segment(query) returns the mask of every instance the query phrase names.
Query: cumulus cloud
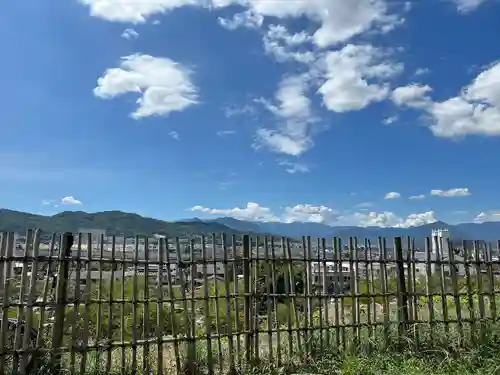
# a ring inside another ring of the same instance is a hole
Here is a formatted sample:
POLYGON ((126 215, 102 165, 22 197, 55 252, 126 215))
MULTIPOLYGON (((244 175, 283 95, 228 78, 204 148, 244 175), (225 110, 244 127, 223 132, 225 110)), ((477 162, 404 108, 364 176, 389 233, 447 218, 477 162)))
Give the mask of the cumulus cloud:
POLYGON ((92 16, 101 18, 109 21, 118 22, 143 23, 155 14, 161 14, 186 5, 201 5, 203 1, 197 0, 140 0, 136 1, 124 0, 77 0, 81 3, 89 7, 92 16))
POLYGON ((82 203, 81 201, 76 199, 72 196, 68 196, 61 199, 60 203, 64 205, 82 205, 82 203))
POLYGON ((246 207, 242 208, 238 207, 226 209, 221 209, 209 208, 202 206, 198 205, 190 208, 189 210, 195 212, 200 212, 206 214, 218 216, 227 216, 232 217, 243 220, 261 221, 268 222, 277 221, 279 220, 272 212, 270 208, 261 206, 257 203, 252 202, 248 202, 246 207))
POLYGON ((292 17, 296 18, 305 16, 314 21, 319 21, 321 25, 314 33, 312 37, 316 45, 322 48, 342 43, 373 28, 383 28, 387 30, 400 21, 397 17, 389 15, 386 0, 353 0, 349 1, 339 0, 314 0, 282 1, 242 0, 216 0, 212 3, 224 6, 232 4, 241 4, 264 16, 273 17, 284 19, 292 17))
POLYGON ((78 0, 83 4, 89 7, 91 15, 97 17, 116 22, 144 23, 153 15, 167 12, 183 6, 203 6, 214 9, 236 5, 244 6, 248 12, 240 13, 227 23, 228 27, 248 26, 253 27, 261 22, 252 20, 252 16, 259 21, 259 17, 274 17, 279 19, 298 18, 304 16, 315 22, 319 22, 319 28, 313 33, 312 38, 315 44, 322 48, 343 43, 352 38, 370 30, 390 31, 396 26, 401 23, 402 19, 389 13, 386 0, 306 0, 284 1, 240 0, 143 0, 139 1, 121 0, 78 0))
POLYGON ((277 104, 273 104, 265 100, 261 101, 265 106, 278 120, 278 124, 276 129, 270 129, 262 128, 257 131, 257 136, 256 140, 258 145, 263 146, 275 152, 294 156, 298 156, 312 147, 313 143, 310 125, 316 121, 311 108, 311 100, 307 97, 306 92, 309 87, 306 75, 285 77, 281 82, 275 98, 277 104))
POLYGON ((434 119, 431 129, 437 136, 452 137, 462 136, 470 134, 500 135, 500 62, 479 74, 469 86, 465 87, 460 95, 442 102, 436 103, 428 110, 434 119))
POLYGON ((124 30, 121 36, 126 39, 134 39, 138 38, 139 34, 133 29, 132 29, 129 28, 124 30))
POLYGON ((384 199, 396 199, 401 198, 401 194, 397 192, 390 192, 385 195, 384 199))
POLYGON ((327 109, 338 113, 363 109, 372 103, 386 99, 390 92, 387 80, 402 72, 403 65, 395 63, 387 59, 387 52, 369 45, 356 45, 348 44, 339 50, 328 52, 321 62, 324 70, 324 76, 326 80, 317 91, 323 96, 323 103, 327 109))
POLYGON ((259 221, 266 222, 275 222, 279 221, 285 223, 299 222, 320 223, 328 225, 353 225, 365 227, 375 226, 378 227, 395 227, 404 228, 432 223, 436 221, 435 212, 431 211, 420 213, 413 213, 403 218, 392 212, 354 212, 343 213, 330 207, 324 205, 300 204, 283 208, 280 214, 277 214, 267 207, 262 206, 257 203, 249 202, 246 207, 242 208, 238 207, 226 209, 220 209, 198 206, 190 207, 190 211, 217 216, 228 216, 243 220, 259 221))
POLYGON ((135 93, 139 95, 137 110, 132 113, 132 117, 137 119, 154 115, 167 115, 174 111, 181 111, 197 103, 197 89, 190 79, 190 71, 181 65, 167 58, 154 57, 147 55, 136 54, 123 57, 119 68, 110 68, 98 79, 97 86, 94 90, 94 95, 103 99, 110 99, 128 93, 135 93))
POLYGON ((431 92, 432 88, 427 85, 414 84, 410 84, 410 85, 399 87, 393 90, 391 97, 392 101, 397 105, 402 106, 404 105, 410 107, 416 108, 420 108, 424 107, 428 104, 430 99, 428 98, 427 93, 431 92))
MULTIPOLYGON (((143 23, 156 14, 161 14, 183 6, 197 6, 212 10, 239 5, 245 8, 230 18, 218 18, 222 26, 232 30, 240 27, 261 28, 265 18, 273 20, 263 38, 265 52, 282 62, 293 61, 305 64, 310 71, 305 75, 285 78, 278 89, 276 100, 285 99, 285 88, 289 96, 280 106, 285 106, 287 101, 300 100, 305 116, 289 116, 276 127, 264 126, 256 132, 257 143, 276 152, 298 156, 314 146, 309 125, 317 120, 310 114, 310 102, 306 92, 314 85, 320 85, 319 92, 327 109, 338 112, 362 109, 371 103, 385 99, 389 92, 389 86, 385 81, 401 70, 401 65, 387 61, 385 52, 374 47, 347 45, 339 51, 324 52, 327 47, 340 46, 354 37, 369 32, 387 32, 403 22, 402 18, 390 13, 386 0, 306 0, 284 1, 240 0, 144 0, 140 1, 118 0, 78 0, 90 9, 91 15, 115 22, 143 23), (306 17, 318 25, 317 30, 291 32, 279 22, 290 19, 306 17), (311 79, 317 80, 312 85, 311 79)), ((151 76, 150 69, 137 71, 126 67, 128 60, 137 60, 141 55, 128 56, 120 68, 110 69, 101 78, 95 92, 97 96, 108 98, 130 92, 142 93, 138 110, 133 113, 134 118, 156 115, 164 115, 176 110, 181 110, 197 102, 197 91, 184 68, 167 59, 162 59, 163 67, 171 72, 176 71, 177 81, 165 80, 159 86, 151 84, 147 77, 151 76)), ((407 10, 407 6, 403 3, 400 10, 407 10)), ((391 5, 391 11, 399 7, 391 5)))
POLYGON ((483 211, 478 214, 474 219, 475 222, 479 222, 480 223, 485 222, 500 221, 500 211, 483 211))
POLYGON ((251 28, 260 28, 262 24, 263 20, 263 16, 250 10, 240 13, 235 14, 232 19, 230 19, 219 17, 218 21, 221 26, 230 30, 234 30, 240 27, 251 28))
POLYGON ((345 219, 352 223, 357 223, 357 225, 367 227, 373 226, 380 227, 393 227, 406 228, 415 226, 419 226, 437 221, 435 217, 434 211, 430 211, 422 213, 417 213, 411 214, 404 218, 399 217, 394 212, 384 212, 356 213, 345 219))
POLYGON ((291 207, 286 207, 282 216, 282 220, 287 223, 296 222, 309 222, 331 224, 338 220, 340 216, 338 212, 329 207, 322 205, 318 206, 307 204, 302 204, 291 207))
POLYGON ((411 106, 423 110, 428 116, 430 129, 435 136, 447 138, 459 138, 471 135, 500 136, 500 62, 497 62, 479 74, 468 86, 464 87, 458 95, 442 101, 432 101, 425 94, 431 91, 430 87, 425 85, 411 85, 393 90, 392 99, 396 104, 411 106))
POLYGON ((437 220, 435 216, 435 212, 433 211, 426 211, 428 212, 420 213, 410 214, 397 225, 395 226, 405 228, 410 227, 419 226, 436 222, 437 220))
POLYGON ((468 188, 453 188, 448 190, 434 189, 430 191, 430 195, 440 197, 461 197, 470 196, 471 194, 468 188))
POLYGON ((270 25, 268 31, 264 36, 263 40, 264 44, 264 49, 267 54, 271 55, 279 62, 294 61, 307 64, 312 63, 316 58, 314 52, 307 50, 300 51, 296 48, 312 40, 311 36, 304 31, 298 33, 292 34, 282 25, 270 25))

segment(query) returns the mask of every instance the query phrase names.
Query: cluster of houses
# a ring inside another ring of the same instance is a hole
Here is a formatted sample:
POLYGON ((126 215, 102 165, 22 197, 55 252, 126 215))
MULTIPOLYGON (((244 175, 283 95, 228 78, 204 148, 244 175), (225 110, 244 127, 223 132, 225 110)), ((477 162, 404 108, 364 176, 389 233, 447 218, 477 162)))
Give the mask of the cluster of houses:
MULTIPOLYGON (((86 266, 75 272, 76 264, 72 265, 70 277, 74 281, 78 277, 81 284, 85 284, 87 280, 105 280, 129 278, 135 275, 148 275, 152 283, 157 283, 160 266, 158 248, 156 241, 146 247, 145 243, 122 243, 118 245, 114 242, 114 247, 110 244, 100 242, 104 237, 103 233, 94 231, 92 238, 92 243, 85 243, 75 244, 72 249, 72 254, 75 258, 79 253, 83 258, 88 258, 89 246, 92 259, 91 269, 86 266), (112 263, 112 257, 120 261, 112 263), (105 264, 101 269, 100 263, 105 264)), ((168 244, 168 254, 163 254, 163 264, 161 269, 160 276, 164 283, 171 282, 177 284, 184 283, 197 286, 203 285, 205 278, 221 282, 225 281, 225 273, 227 268, 223 262, 210 260, 208 263, 185 267, 184 257, 194 254, 201 261, 201 246, 197 245, 193 249, 191 242, 187 239, 175 244, 168 244)), ((376 278, 380 273, 381 267, 379 251, 372 251, 372 259, 361 258, 356 261, 343 260, 334 262, 321 260, 311 261, 310 265, 311 277, 313 284, 318 287, 325 287, 329 290, 336 290, 340 287, 348 289, 352 278, 365 279, 373 273, 376 278)), ((431 261, 440 260, 444 262, 450 259, 450 252, 455 251, 449 247, 450 233, 446 228, 432 231, 432 240, 431 261)), ((415 256, 415 263, 404 263, 406 272, 410 266, 416 277, 425 277, 427 273, 427 256, 426 252, 416 251, 415 256)), ((205 252, 213 258, 220 259, 224 255, 216 253, 223 250, 206 243, 205 252)), ((13 274, 22 274, 23 262, 13 262, 13 274)), ((461 264, 455 264, 457 275, 465 276, 465 266, 461 264)), ((50 252, 48 244, 39 248, 39 255, 48 256, 50 252)), ((235 249, 230 248, 227 256, 230 260, 240 250, 237 246, 235 249)), ((453 259, 459 262, 465 262, 462 256, 455 254, 453 259)), ((17 256, 23 256, 23 250, 21 246, 15 250, 17 256)), ((45 269, 38 269, 39 277, 45 277, 45 269)), ((389 269, 396 266, 394 262, 390 262, 384 266, 389 269)), ((435 272, 436 264, 431 262, 431 273, 435 272)), ((442 266, 446 273, 450 272, 448 264, 442 266)), ((474 274, 474 267, 470 267, 469 272, 474 274)), ((359 254, 367 254, 360 249, 359 254)), ((27 271, 31 273, 31 265, 27 271)), ((254 250, 260 253, 260 248, 254 250)), ((81 265, 87 264, 83 261, 81 265)))

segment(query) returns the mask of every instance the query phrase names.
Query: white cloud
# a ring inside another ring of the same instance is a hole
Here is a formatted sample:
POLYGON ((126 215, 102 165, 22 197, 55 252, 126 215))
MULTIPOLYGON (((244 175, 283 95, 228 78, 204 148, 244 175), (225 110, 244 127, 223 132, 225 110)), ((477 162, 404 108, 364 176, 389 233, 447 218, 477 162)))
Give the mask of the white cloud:
POLYGON ((198 205, 190 208, 189 210, 195 212, 200 212, 206 214, 218 216, 228 216, 243 220, 264 221, 264 222, 275 221, 279 221, 277 217, 272 213, 271 209, 259 205, 258 203, 248 202, 246 207, 242 208, 237 207, 228 209, 221 209, 209 208, 202 206, 198 205))
POLYGON ((247 115, 254 114, 256 109, 252 106, 248 105, 245 105, 241 107, 231 106, 227 106, 223 108, 224 113, 225 117, 229 118, 237 116, 247 115))
POLYGON ((393 116, 386 118, 382 120, 382 123, 386 125, 388 125, 392 124, 397 121, 398 121, 398 116, 393 116))
POLYGON ((269 148, 273 152, 286 154, 294 156, 298 156, 300 155, 312 147, 313 143, 309 137, 300 138, 298 137, 294 139, 290 135, 283 134, 276 130, 264 129, 262 128, 257 130, 256 137, 256 148, 260 148, 262 146, 269 148))
POLYGON ((301 45, 307 42, 311 41, 312 37, 304 31, 298 32, 300 33, 290 34, 286 27, 279 25, 270 25, 267 35, 269 38, 283 41, 286 45, 291 46, 296 46, 301 45))
POLYGON ((458 138, 474 134, 479 135, 500 136, 500 112, 499 108, 485 105, 471 103, 459 97, 455 97, 439 103, 434 103, 429 112, 433 118, 433 122, 430 128, 435 136, 447 138, 458 138))
POLYGON ((426 196, 423 194, 419 194, 421 195, 417 195, 411 196, 408 198, 411 200, 420 200, 425 199, 426 196))
POLYGON ((398 225, 397 226, 404 228, 410 227, 419 226, 436 222, 437 220, 435 217, 435 212, 433 211, 426 211, 428 212, 411 214, 398 225))
POLYGON ((234 30, 240 27, 251 28, 260 28, 262 24, 263 20, 263 16, 248 9, 247 11, 240 13, 235 14, 232 19, 228 19, 220 17, 218 19, 219 24, 224 27, 230 30, 234 30))
POLYGON ((434 211, 430 211, 422 213, 416 213, 408 215, 406 218, 402 218, 392 212, 386 212, 355 213, 349 217, 343 217, 340 219, 345 220, 353 225, 357 225, 365 227, 375 226, 378 227, 393 227, 406 228, 414 226, 420 226, 426 224, 435 222, 436 220, 434 211))
POLYGON ((307 89, 307 76, 303 75, 301 76, 290 76, 285 78, 281 81, 280 86, 276 94, 276 99, 280 104, 277 106, 264 102, 269 110, 278 117, 296 120, 300 122, 307 120, 311 117, 311 103, 309 98, 304 93, 307 89))
POLYGON ((476 9, 477 8, 487 0, 452 0, 455 4, 457 8, 457 11, 461 13, 467 13, 476 9))
POLYGON ((338 212, 326 206, 322 205, 318 206, 307 204, 302 204, 291 207, 286 207, 283 214, 283 221, 287 223, 296 222, 309 222, 330 224, 336 221, 339 216, 338 212))
POLYGON ((130 40, 131 39, 137 39, 139 35, 134 29, 131 29, 129 28, 124 30, 121 36, 126 39, 130 40))
POLYGON ((344 112, 363 109, 373 102, 383 101, 389 94, 389 85, 386 81, 402 71, 402 65, 387 60, 387 53, 382 50, 369 45, 354 45, 350 44, 337 51, 328 52, 320 63, 323 67, 326 80, 317 91, 323 96, 323 102, 327 109, 336 112, 344 112))
POLYGON ((154 14, 161 14, 186 5, 201 5, 202 0, 114 0, 77 0, 81 3, 88 6, 92 16, 101 18, 109 21, 118 22, 143 23, 154 14))
POLYGON ((179 64, 167 58, 154 57, 147 55, 136 54, 123 57, 119 68, 108 69, 98 80, 94 93, 98 98, 109 99, 127 93, 137 93, 141 97, 137 100, 138 108, 131 116, 136 119, 154 115, 167 115, 174 111, 181 111, 197 103, 197 90, 190 78, 190 71, 179 64))
POLYGON ((81 201, 76 199, 72 196, 68 196, 61 199, 60 203, 64 205, 82 205, 82 203, 81 201))
POLYGON ((225 6, 232 4, 241 4, 264 16, 275 17, 282 19, 305 16, 314 21, 319 21, 321 25, 312 36, 315 44, 322 48, 342 43, 373 28, 382 28, 386 30, 399 22, 398 18, 389 15, 385 0, 306 0, 284 1, 249 0, 214 0, 213 3, 225 6))
POLYGON ((385 195, 384 199, 396 199, 401 198, 401 194, 397 192, 390 192, 385 195))
POLYGON ((226 136, 233 135, 236 133, 234 130, 221 130, 216 132, 217 136, 222 137, 226 136))
POLYGON ((421 106, 424 111, 429 115, 430 121, 430 129, 435 136, 449 138, 458 138, 473 135, 500 136, 500 62, 497 62, 477 76, 471 84, 463 88, 459 95, 440 102, 428 102, 421 106))
POLYGON ((311 36, 304 31, 298 33, 292 34, 282 25, 270 25, 267 33, 265 34, 263 39, 265 52, 273 56, 279 62, 284 62, 292 60, 302 63, 308 64, 313 62, 316 58, 315 54, 310 51, 300 51, 294 50, 299 46, 312 40, 311 36))
POLYGON ((179 133, 176 131, 171 131, 169 134, 173 139, 178 140, 179 138, 179 133))
POLYGON ((429 85, 411 84, 410 85, 399 87, 393 90, 391 97, 393 101, 396 105, 401 106, 405 105, 409 107, 418 108, 424 107, 429 104, 429 99, 426 94, 433 90, 429 85))
POLYGON ((301 204, 284 208, 279 215, 274 213, 270 208, 261 206, 257 203, 249 202, 246 207, 241 208, 239 207, 224 209, 209 208, 202 206, 195 206, 190 208, 189 211, 218 216, 228 216, 243 220, 270 222, 282 222, 286 223, 299 222, 322 223, 328 225, 353 225, 365 227, 375 226, 378 227, 393 227, 406 228, 436 222, 435 211, 430 211, 410 214, 405 217, 401 217, 392 212, 364 212, 342 213, 330 207, 323 205, 301 204))
POLYGON ((471 194, 468 188, 451 188, 453 189, 446 190, 434 189, 430 191, 430 195, 434 196, 443 197, 459 197, 470 196, 471 194))
POLYGON ((291 76, 283 79, 276 94, 277 105, 272 104, 264 100, 261 100, 268 110, 278 118, 278 125, 277 129, 270 129, 262 128, 257 131, 257 144, 265 147, 275 152, 295 156, 299 156, 313 146, 310 125, 318 120, 313 115, 311 107, 311 102, 305 93, 308 88, 307 76, 303 75, 301 76, 291 76))
POLYGON ((481 222, 479 223, 485 222, 500 221, 500 211, 483 211, 478 214, 474 219, 475 222, 481 222))
POLYGON ((500 106, 500 62, 497 62, 481 73, 476 77, 472 84, 465 88, 463 93, 465 98, 472 102, 481 102, 487 105, 495 106, 497 111, 500 106))
POLYGON ((79 0, 79 2, 89 7, 91 15, 97 17, 116 22, 144 23, 155 14, 161 14, 183 6, 203 6, 211 8, 219 8, 237 4, 247 7, 247 11, 226 22, 228 27, 260 24, 259 17, 275 17, 279 19, 298 18, 304 16, 315 22, 319 22, 320 26, 312 36, 315 44, 322 48, 346 42, 353 37, 371 30, 389 31, 402 22, 397 16, 389 14, 386 0, 297 0, 293 1, 261 0, 143 0, 139 1, 121 0, 79 0))
POLYGON ((430 69, 426 68, 419 68, 415 71, 414 75, 417 76, 419 76, 424 75, 430 73, 430 69))
POLYGON ((280 161, 278 164, 281 166, 285 167, 285 169, 288 173, 292 174, 299 173, 306 173, 310 171, 309 167, 305 164, 297 162, 284 161, 280 161))
POLYGON ((46 206, 50 206, 55 208, 59 207, 60 202, 56 200, 50 199, 46 199, 42 200, 42 205, 46 206))

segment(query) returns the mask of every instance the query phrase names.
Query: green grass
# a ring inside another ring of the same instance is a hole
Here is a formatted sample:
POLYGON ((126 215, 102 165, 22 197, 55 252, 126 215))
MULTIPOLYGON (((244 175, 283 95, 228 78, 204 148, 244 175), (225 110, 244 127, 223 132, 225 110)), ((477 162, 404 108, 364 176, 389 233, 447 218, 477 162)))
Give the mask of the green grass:
MULTIPOLYGON (((483 325, 483 331, 465 326, 462 332, 457 330, 455 325, 450 325, 447 330, 444 325, 438 325, 431 330, 427 324, 409 330, 405 338, 399 337, 394 326, 390 333, 389 340, 384 339, 383 328, 377 328, 374 336, 370 335, 368 330, 362 330, 356 341, 348 329, 345 339, 345 348, 338 348, 334 345, 326 346, 326 330, 322 335, 317 331, 313 332, 307 340, 308 351, 304 342, 299 346, 294 339, 292 353, 286 347, 281 354, 281 363, 276 363, 276 352, 271 359, 262 356, 259 361, 254 360, 251 364, 237 365, 235 369, 238 374, 260 375, 303 374, 367 375, 376 374, 397 375, 401 374, 414 375, 432 374, 437 375, 445 375, 500 374, 500 325, 496 323, 483 325)), ((106 353, 88 355, 85 374, 92 375, 132 375, 131 350, 127 348, 125 368, 121 363, 121 349, 112 351, 111 371, 105 370, 106 353)), ((152 346, 147 361, 153 372, 149 372, 142 370, 144 355, 142 348, 137 351, 137 375, 157 374, 156 347, 152 346)), ((207 347, 205 343, 199 342, 196 348, 195 372, 189 375, 207 374, 207 347)), ((164 374, 177 374, 174 358, 163 357, 164 374)), ((49 360, 45 361, 34 374, 38 375, 57 374, 49 360)), ((214 362, 214 373, 229 373, 227 350, 223 355, 225 361, 220 372, 220 363, 214 362)), ((68 355, 64 357, 62 374, 72 374, 68 355)), ((181 348, 184 368, 186 363, 186 348, 181 348)), ((331 338, 334 343, 336 330, 330 330, 331 338)), ((80 373, 77 359, 74 373, 80 373)), ((213 357, 218 357, 217 349, 213 348, 213 357)), ((214 340, 213 347, 217 346, 214 340)))
MULTIPOLYGON (((275 333, 268 335, 266 318, 261 326, 258 343, 259 361, 243 364, 238 360, 245 358, 243 337, 239 342, 241 349, 234 343, 233 353, 237 356, 234 369, 229 364, 230 355, 228 339, 222 339, 220 343, 213 337, 210 350, 206 341, 197 342, 195 349, 196 353, 192 368, 198 370, 193 374, 206 374, 209 367, 209 357, 215 373, 226 374, 235 369, 239 374, 272 375, 297 373, 320 374, 438 374, 500 374, 500 325, 493 321, 500 310, 500 294, 494 298, 475 294, 470 298, 462 297, 457 301, 451 297, 445 298, 446 314, 442 307, 442 299, 434 297, 434 320, 448 319, 457 320, 458 315, 455 303, 459 305, 461 318, 477 320, 482 316, 491 320, 471 325, 466 322, 460 331, 455 323, 434 325, 422 324, 411 326, 405 338, 397 337, 397 306, 392 297, 386 313, 392 323, 388 333, 380 324, 384 323, 383 298, 376 298, 378 305, 365 305, 370 300, 361 298, 360 317, 353 316, 350 297, 344 298, 343 319, 336 320, 336 304, 328 304, 328 323, 324 311, 316 310, 312 322, 307 323, 316 330, 308 335, 301 334, 299 341, 295 332, 291 337, 291 343, 287 332, 288 318, 292 313, 292 326, 299 329, 305 322, 305 317, 300 311, 296 322, 293 310, 289 310, 286 303, 278 306, 276 320, 273 315, 271 326, 282 329, 279 336, 275 333), (376 328, 361 327, 358 337, 352 328, 335 328, 336 325, 350 324, 353 320, 362 324, 379 323, 376 328), (490 302, 495 302, 497 312, 490 307, 490 302), (277 352, 278 345, 281 349, 279 363, 277 352), (327 333, 332 345, 326 345, 327 333), (320 332, 320 326, 331 326, 320 332), (342 345, 335 345, 338 339, 342 345)), ((123 351, 125 359, 122 363, 122 348, 88 354, 84 374, 95 375, 157 374, 157 367, 163 368, 163 374, 172 375, 178 373, 174 345, 165 343, 160 353, 162 364, 158 362, 158 351, 156 345, 150 345, 148 354, 143 346, 137 348, 134 362, 132 349, 128 348, 123 351), (153 370, 149 373, 143 369, 144 362, 153 370), (111 360, 107 366, 109 356, 111 360)), ((222 299, 217 302, 211 299, 208 310, 212 327, 211 334, 216 334, 215 317, 218 310, 221 333, 230 326, 235 331, 236 316, 231 305, 230 314, 226 314, 226 301, 222 299)), ((81 355, 77 354, 73 361, 70 354, 64 353, 62 360, 62 374, 80 374, 81 355)), ((410 308, 410 318, 428 322, 430 318, 426 298, 422 297, 416 301, 414 312, 410 308)), ((91 324, 89 335, 91 340, 96 338, 97 308, 94 304, 89 314, 91 324)), ((34 374, 39 375, 57 374, 47 357, 34 374)), ((115 328, 109 338, 119 340, 121 325, 118 312, 113 310, 112 315, 115 328)), ((161 331, 167 336, 173 314, 167 313, 161 320, 161 331)), ((183 369, 187 361, 187 348, 185 343, 179 345, 179 361, 183 369)), ((149 305, 149 326, 154 327, 156 323, 156 306, 153 300, 149 305)), ((83 332, 80 319, 75 325, 69 318, 68 332, 75 332, 78 336, 83 332)), ((130 340, 132 330, 130 312, 126 321, 126 340, 130 340)), ((107 330, 107 315, 101 318, 101 339, 107 330)), ((141 332, 143 308, 139 306, 137 327, 141 332)), ((204 335, 205 325, 196 327, 196 335, 204 335)), ((181 324, 184 320, 183 313, 175 313, 176 321, 181 324)), ((154 337, 156 331, 150 330, 145 337, 154 337)), ((65 337, 65 345, 69 343, 71 335, 67 333, 65 337)), ((183 326, 178 328, 183 336, 187 328, 183 326)), ((458 292, 465 292, 466 288, 462 286, 458 292)), ((241 315, 238 320, 241 326, 243 322, 241 315)), ((105 313, 107 308, 105 303, 102 308, 105 313)), ((224 297, 224 289, 218 294, 224 297)), ((202 300, 198 305, 205 306, 202 300)))

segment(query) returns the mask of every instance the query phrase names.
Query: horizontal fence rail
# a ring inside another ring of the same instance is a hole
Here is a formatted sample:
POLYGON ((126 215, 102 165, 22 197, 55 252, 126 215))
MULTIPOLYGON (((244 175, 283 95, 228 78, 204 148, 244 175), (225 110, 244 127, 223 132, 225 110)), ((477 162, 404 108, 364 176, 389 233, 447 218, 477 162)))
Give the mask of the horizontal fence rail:
POLYGON ((488 333, 488 325, 497 322, 498 280, 500 273, 499 242, 493 245, 482 241, 463 241, 459 245, 439 236, 425 238, 419 249, 412 238, 362 240, 354 238, 313 239, 307 236, 300 239, 215 235, 190 238, 123 238, 81 233, 48 234, 29 229, 24 236, 5 232, 0 234, 0 374, 28 373, 43 369, 48 373, 62 372, 72 374, 102 373, 173 374, 177 373, 204 374, 245 372, 245 367, 265 360, 282 367, 293 361, 306 361, 311 355, 324 352, 342 353, 347 350, 372 351, 375 346, 427 348, 441 332, 456 335, 459 340, 479 340, 488 333))

